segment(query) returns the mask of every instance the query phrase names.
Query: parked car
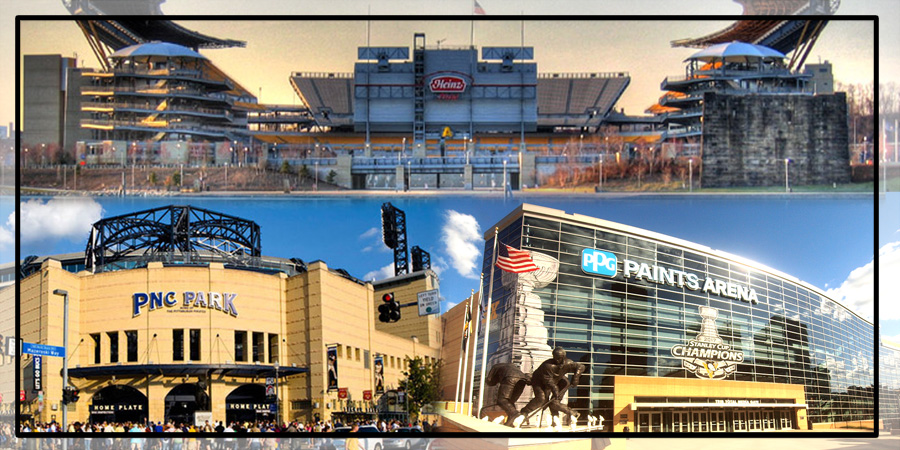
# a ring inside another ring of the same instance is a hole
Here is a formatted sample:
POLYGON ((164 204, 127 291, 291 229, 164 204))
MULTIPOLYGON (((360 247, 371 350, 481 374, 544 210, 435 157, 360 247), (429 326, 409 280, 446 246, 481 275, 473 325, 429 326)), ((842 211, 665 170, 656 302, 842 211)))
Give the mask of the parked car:
MULTIPOLYGON (((368 425, 364 425, 359 427, 358 431, 354 433, 351 433, 351 427, 339 427, 334 430, 337 433, 345 433, 345 436, 352 436, 357 438, 362 448, 366 450, 384 450, 384 445, 382 437, 367 437, 374 433, 381 433, 376 426, 368 425), (358 436, 361 433, 366 435, 366 437, 358 436)), ((353 450, 357 449, 349 449, 353 450)))
POLYGON ((421 436, 422 430, 415 427, 400 427, 383 438, 384 450, 393 450, 397 449, 401 450, 426 449, 430 440, 421 436))

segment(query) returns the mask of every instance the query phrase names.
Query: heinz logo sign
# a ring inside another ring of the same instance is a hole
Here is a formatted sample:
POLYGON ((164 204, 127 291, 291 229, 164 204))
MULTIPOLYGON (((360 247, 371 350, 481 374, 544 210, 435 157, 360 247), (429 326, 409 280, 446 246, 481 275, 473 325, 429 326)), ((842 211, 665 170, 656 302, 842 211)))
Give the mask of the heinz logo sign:
POLYGON ((582 252, 582 270, 587 273, 612 277, 616 275, 617 271, 617 258, 615 254, 609 252, 593 249, 585 249, 582 252))
POLYGON ((446 75, 433 78, 430 82, 430 90, 434 93, 461 93, 465 91, 467 83, 462 77, 446 75))

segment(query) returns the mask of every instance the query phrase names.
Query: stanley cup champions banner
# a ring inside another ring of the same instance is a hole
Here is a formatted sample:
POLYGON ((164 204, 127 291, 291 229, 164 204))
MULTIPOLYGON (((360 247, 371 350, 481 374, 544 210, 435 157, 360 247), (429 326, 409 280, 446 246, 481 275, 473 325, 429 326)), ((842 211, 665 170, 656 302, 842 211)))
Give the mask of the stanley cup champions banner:
POLYGON ((337 346, 327 347, 327 368, 328 384, 327 390, 329 391, 338 390, 338 369, 337 346))
POLYGON ((374 369, 375 387, 375 391, 376 395, 384 394, 384 389, 383 356, 378 355, 374 357, 374 369))

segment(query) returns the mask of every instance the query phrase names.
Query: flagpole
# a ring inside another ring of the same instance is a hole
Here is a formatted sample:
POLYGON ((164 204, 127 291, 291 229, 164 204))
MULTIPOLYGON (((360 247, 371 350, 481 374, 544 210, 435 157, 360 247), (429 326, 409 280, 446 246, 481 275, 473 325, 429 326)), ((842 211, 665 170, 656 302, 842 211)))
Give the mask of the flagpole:
MULTIPOLYGON (((467 310, 468 326, 464 326, 464 330, 467 332, 464 340, 465 352, 465 357, 462 363, 463 365, 462 369, 463 373, 461 378, 462 382, 461 387, 461 396, 462 404, 465 404, 465 396, 467 381, 466 373, 468 372, 468 368, 469 350, 470 346, 469 342, 471 334, 471 320, 472 316, 471 309, 473 305, 474 297, 474 289, 469 299, 467 310)), ((464 412, 464 407, 461 407, 461 412, 464 412)), ((471 411, 471 404, 470 409, 471 411)))
MULTIPOLYGON (((478 311, 477 319, 475 322, 475 328, 472 335, 474 342, 477 346, 477 340, 479 329, 479 325, 483 317, 481 305, 483 302, 483 272, 480 277, 480 281, 478 297, 478 311)), ((475 361, 477 357, 477 347, 475 351, 473 351, 472 360, 473 369, 470 376, 468 401, 471 406, 472 403, 474 388, 475 361)), ((470 405, 470 416, 472 412, 470 405)))
POLYGON ((495 226, 495 231, 492 254, 491 273, 489 283, 488 295, 486 313, 485 329, 482 352, 482 365, 480 375, 478 411, 475 417, 479 417, 484 403, 484 396, 485 375, 487 359, 487 353, 489 337, 491 312, 491 306, 493 288, 493 284, 497 254, 499 228, 495 226))
MULTIPOLYGON (((460 400, 461 385, 462 375, 463 358, 464 350, 467 350, 465 335, 466 330, 465 323, 465 312, 464 317, 462 330, 461 337, 461 346, 457 380, 456 389, 455 399, 454 412, 459 412, 460 400)), ((466 310, 467 312, 470 306, 467 303, 466 310)))

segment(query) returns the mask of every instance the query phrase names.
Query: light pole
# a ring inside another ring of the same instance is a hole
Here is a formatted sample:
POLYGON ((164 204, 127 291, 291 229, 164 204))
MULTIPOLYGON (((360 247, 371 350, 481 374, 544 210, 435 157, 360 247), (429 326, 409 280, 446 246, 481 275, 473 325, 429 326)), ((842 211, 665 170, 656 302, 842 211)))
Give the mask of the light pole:
POLYGON ((277 362, 274 364, 275 374, 275 419, 277 424, 280 423, 279 410, 279 391, 280 387, 279 378, 279 370, 280 366, 277 362))
POLYGON ((583 149, 583 139, 584 135, 582 134, 580 134, 579 147, 579 154, 581 154, 583 149))
POLYGON ((315 175, 315 179, 314 190, 317 191, 318 187, 318 159, 315 163, 315 167, 314 169, 315 175))
POLYGON ((692 192, 693 183, 692 182, 692 168, 693 158, 689 158, 689 192, 692 192))
POLYGON ((785 192, 791 192, 789 182, 789 171, 788 167, 791 160, 790 158, 785 158, 784 160, 785 174, 785 192))
MULTIPOLYGON (((64 327, 63 346, 64 350, 63 359, 63 389, 68 388, 68 326, 68 291, 60 289, 55 289, 53 292, 54 295, 61 295, 64 299, 64 327)), ((62 431, 67 431, 67 418, 68 404, 63 404, 62 409, 62 431)), ((63 439, 65 449, 67 439, 63 439)))
POLYGON ((603 154, 599 154, 599 166, 598 187, 598 191, 602 192, 603 186, 603 154))

